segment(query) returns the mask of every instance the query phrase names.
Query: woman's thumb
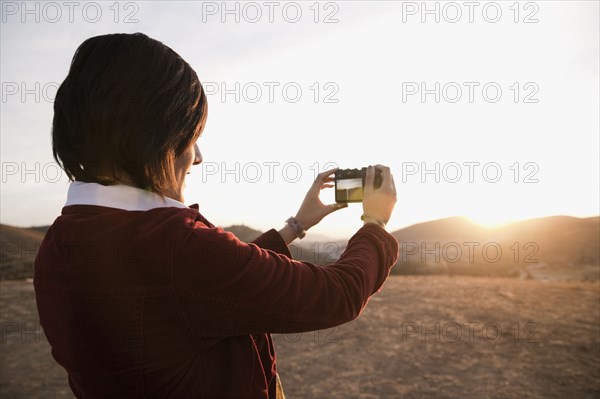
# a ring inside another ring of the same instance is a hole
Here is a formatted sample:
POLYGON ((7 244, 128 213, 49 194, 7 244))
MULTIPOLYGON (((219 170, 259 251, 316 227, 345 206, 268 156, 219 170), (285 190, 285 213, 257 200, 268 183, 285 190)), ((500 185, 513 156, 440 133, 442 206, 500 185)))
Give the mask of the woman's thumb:
POLYGON ((331 212, 344 208, 348 207, 348 204, 346 203, 333 203, 335 204, 330 204, 328 207, 330 208, 331 212))

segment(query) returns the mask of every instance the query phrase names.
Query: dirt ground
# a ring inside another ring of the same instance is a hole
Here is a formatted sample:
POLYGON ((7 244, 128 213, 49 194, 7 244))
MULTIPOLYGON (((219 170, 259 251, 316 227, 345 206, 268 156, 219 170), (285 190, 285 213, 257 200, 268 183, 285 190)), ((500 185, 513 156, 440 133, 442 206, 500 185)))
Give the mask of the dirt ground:
MULTIPOLYGON (((540 281, 503 278, 421 277, 391 276, 381 292, 374 297, 358 320, 332 329, 300 334, 275 335, 279 371, 286 398, 600 398, 600 282, 540 281)), ((55 364, 37 318, 32 283, 23 281, 0 282, 0 320, 2 327, 0 378, 0 397, 4 399, 19 398, 72 398, 64 370, 55 364)))

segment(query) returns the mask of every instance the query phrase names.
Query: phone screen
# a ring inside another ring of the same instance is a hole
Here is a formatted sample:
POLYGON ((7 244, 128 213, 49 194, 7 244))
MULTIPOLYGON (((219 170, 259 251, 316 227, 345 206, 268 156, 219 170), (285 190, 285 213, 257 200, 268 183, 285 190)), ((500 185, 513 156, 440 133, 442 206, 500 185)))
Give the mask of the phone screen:
POLYGON ((335 189, 335 198, 336 202, 362 202, 363 198, 363 183, 362 178, 351 178, 347 179, 342 179, 336 180, 335 189))

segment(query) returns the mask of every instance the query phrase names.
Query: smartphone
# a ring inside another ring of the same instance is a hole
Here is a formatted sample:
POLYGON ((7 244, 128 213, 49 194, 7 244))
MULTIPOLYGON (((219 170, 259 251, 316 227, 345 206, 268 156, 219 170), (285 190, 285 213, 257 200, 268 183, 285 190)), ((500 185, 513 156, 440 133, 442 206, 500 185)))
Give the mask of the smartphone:
MULTIPOLYGON (((367 168, 364 167, 360 169, 338 169, 335 173, 335 201, 338 203, 357 203, 363 201, 364 190, 367 168)), ((381 186, 383 178, 381 169, 375 169, 375 177, 374 188, 379 188, 381 186)))

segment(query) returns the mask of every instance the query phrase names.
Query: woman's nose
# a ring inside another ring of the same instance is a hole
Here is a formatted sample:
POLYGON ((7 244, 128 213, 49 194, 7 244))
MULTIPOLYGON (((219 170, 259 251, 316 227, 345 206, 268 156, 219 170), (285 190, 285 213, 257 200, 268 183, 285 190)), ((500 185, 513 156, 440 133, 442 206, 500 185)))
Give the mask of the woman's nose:
POLYGON ((195 158, 193 164, 193 165, 197 165, 201 163, 202 161, 202 157, 201 153, 197 144, 194 145, 195 158))

